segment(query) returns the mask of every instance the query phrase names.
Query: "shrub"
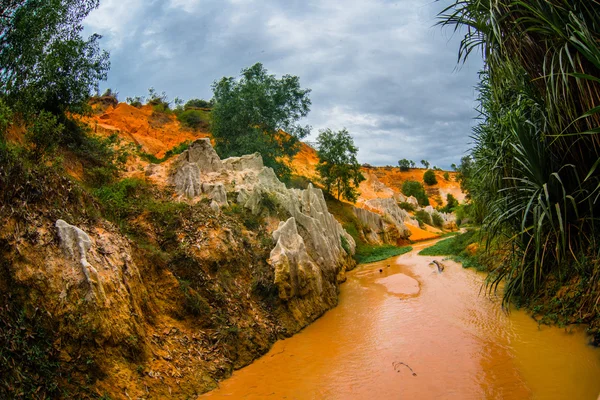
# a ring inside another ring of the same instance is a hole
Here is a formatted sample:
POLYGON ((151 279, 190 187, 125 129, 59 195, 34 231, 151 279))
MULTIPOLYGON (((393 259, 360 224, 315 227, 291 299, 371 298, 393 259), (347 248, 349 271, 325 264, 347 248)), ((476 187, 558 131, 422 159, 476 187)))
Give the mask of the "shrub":
POLYGON ((126 102, 132 106, 138 108, 142 107, 142 106, 145 101, 145 97, 143 96, 136 96, 134 97, 128 97, 126 98, 126 102))
POLYGON ((449 174, 448 172, 444 172, 443 176, 446 181, 449 181, 450 179, 449 174))
POLYGON ((13 116, 12 111, 1 98, 0 101, 0 142, 4 141, 8 128, 12 122, 13 116))
POLYGON ((425 183, 429 185, 433 185, 437 184, 437 180, 435 174, 433 170, 427 170, 424 174, 423 179, 425 183))
POLYGON ((208 121, 205 118, 202 112, 198 110, 189 109, 180 113, 177 117, 183 126, 196 130, 201 128, 208 129, 209 125, 208 121))
POLYGON ((349 243, 347 239, 342 235, 340 235, 341 245, 345 252, 349 255, 351 254, 351 251, 349 243))
POLYGON ((404 210, 413 212, 416 210, 414 206, 410 203, 406 202, 399 202, 398 205, 398 207, 404 210))
POLYGON ((440 214, 436 212, 435 211, 432 215, 431 213, 431 220, 434 226, 441 228, 442 228, 444 224, 444 220, 440 214))
POLYGON ((32 125, 28 127, 25 137, 32 145, 32 155, 35 160, 40 160, 48 153, 50 153, 56 149, 64 131, 64 125, 60 124, 56 116, 48 112, 42 111, 34 121, 32 125))
POLYGON ((420 210, 416 212, 415 216, 421 228, 423 224, 432 225, 433 225, 432 219, 431 215, 427 212, 423 210, 420 210))
POLYGON ((447 203, 443 210, 445 212, 452 212, 459 204, 458 200, 451 194, 447 194, 447 198, 446 199, 447 203))
POLYGON ((184 109, 187 110, 195 108, 211 108, 213 104, 212 105, 212 101, 208 101, 201 99, 191 99, 184 105, 184 109))
POLYGON ((429 200, 426 194, 422 184, 416 181, 412 181, 408 180, 403 183, 402 188, 402 193, 407 196, 414 196, 417 200, 420 206, 425 206, 429 205, 429 200))

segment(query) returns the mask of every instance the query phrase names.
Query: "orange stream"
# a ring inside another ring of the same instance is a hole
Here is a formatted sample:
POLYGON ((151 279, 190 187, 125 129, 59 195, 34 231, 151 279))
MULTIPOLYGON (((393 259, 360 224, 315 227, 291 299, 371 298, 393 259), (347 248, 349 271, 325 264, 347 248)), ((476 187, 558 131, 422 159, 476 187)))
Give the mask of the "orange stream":
POLYGON ((221 399, 540 399, 595 399, 600 391, 600 351, 589 346, 582 328, 563 329, 540 326, 523 311, 512 311, 508 316, 502 311, 497 298, 487 297, 479 293, 484 276, 450 261, 443 261, 447 268, 441 274, 429 263, 435 259, 442 262, 442 257, 423 257, 416 253, 430 244, 418 244, 411 253, 378 263, 361 266, 349 274, 347 282, 342 285, 339 305, 295 336, 276 343, 269 353, 249 366, 237 371, 216 390, 201 397, 221 399))

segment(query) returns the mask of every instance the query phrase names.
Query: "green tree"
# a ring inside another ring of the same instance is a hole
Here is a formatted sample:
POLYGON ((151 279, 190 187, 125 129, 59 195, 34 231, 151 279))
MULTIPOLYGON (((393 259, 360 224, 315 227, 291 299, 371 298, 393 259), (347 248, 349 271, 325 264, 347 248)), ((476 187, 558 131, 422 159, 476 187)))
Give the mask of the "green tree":
POLYGON ((310 131, 310 126, 301 126, 297 122, 308 114, 310 108, 309 89, 301 89, 298 76, 284 75, 280 80, 269 74, 262 64, 258 63, 251 67, 242 70, 240 78, 226 77, 213 83, 214 103, 212 111, 212 133, 216 143, 216 150, 221 157, 239 156, 257 151, 262 155, 265 165, 272 167, 280 178, 287 179, 291 169, 285 164, 285 158, 292 158, 299 150, 299 139, 306 137, 310 131))
POLYGON ((398 164, 401 171, 407 171, 410 169, 411 165, 411 161, 406 159, 402 159, 398 161, 398 164))
POLYGON ((427 170, 424 174, 423 178, 424 182, 428 185, 433 185, 437 184, 437 179, 433 170, 427 170))
POLYGON ((449 192, 446 197, 446 206, 441 211, 449 213, 454 211, 454 210, 459 204, 458 200, 451 194, 449 192))
POLYGON ((0 92, 4 93, 7 102, 14 110, 34 115, 42 109, 58 115, 66 111, 81 112, 86 106, 90 94, 97 86, 98 81, 106 79, 106 75, 109 68, 108 53, 100 50, 98 42, 101 36, 94 34, 85 41, 80 35, 83 28, 81 22, 98 4, 98 0, 4 0, 0 8, 0 92))
POLYGON ((424 189, 422 184, 416 181, 406 180, 402 185, 402 193, 407 196, 414 196, 417 200, 420 206, 425 206, 429 205, 429 200, 424 189))
POLYGON ((429 168, 430 164, 427 160, 422 160, 420 161, 423 166, 427 169, 429 168))
POLYGON ((414 169, 415 167, 416 169, 416 164, 413 160, 409 160, 410 166, 410 168, 414 169))
POLYGON ((448 172, 444 172, 443 176, 446 181, 449 181, 450 179, 450 177, 448 172))
POLYGON ((328 129, 321 131, 317 139, 319 150, 318 149, 319 162, 317 169, 325 185, 327 192, 332 193, 332 188, 336 192, 338 200, 343 197, 349 201, 354 202, 358 196, 357 186, 365 179, 360 170, 360 166, 356 157, 358 149, 355 145, 352 138, 346 129, 335 132, 328 129))

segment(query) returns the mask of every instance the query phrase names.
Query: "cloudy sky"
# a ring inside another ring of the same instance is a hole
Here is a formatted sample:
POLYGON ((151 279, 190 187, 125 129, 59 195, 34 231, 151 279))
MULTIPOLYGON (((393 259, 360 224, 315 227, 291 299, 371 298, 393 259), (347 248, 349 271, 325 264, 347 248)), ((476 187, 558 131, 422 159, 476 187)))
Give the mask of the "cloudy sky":
POLYGON ((305 122, 313 127, 312 140, 322 128, 340 129, 346 126, 359 148, 359 161, 377 165, 396 165, 398 159, 429 160, 433 165, 448 168, 451 163, 457 163, 470 145, 469 135, 473 124, 477 74, 483 63, 476 56, 458 69, 456 61, 459 37, 434 26, 437 14, 449 1, 416 0, 127 0, 100 0, 101 6, 86 18, 86 32, 103 34, 102 47, 110 51, 112 65, 108 81, 101 86, 116 89, 122 101, 128 96, 146 95, 149 86, 165 92, 172 98, 212 98, 211 83, 224 76, 237 76, 242 68, 261 62, 272 73, 298 75, 303 87, 311 89, 312 109, 305 122))

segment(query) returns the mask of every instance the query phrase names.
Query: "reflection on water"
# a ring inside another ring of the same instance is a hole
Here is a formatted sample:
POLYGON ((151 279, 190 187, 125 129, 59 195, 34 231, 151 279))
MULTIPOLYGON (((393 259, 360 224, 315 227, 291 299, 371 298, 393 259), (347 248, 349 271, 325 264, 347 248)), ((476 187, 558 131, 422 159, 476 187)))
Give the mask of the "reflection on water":
POLYGON ((595 399, 600 391, 600 351, 587 345, 583 331, 541 327, 524 312, 514 311, 508 316, 500 309, 499 300, 479 295, 483 276, 449 261, 444 261, 446 268, 442 274, 430 262, 441 257, 422 257, 415 254, 426 245, 420 244, 411 253, 383 262, 361 266, 349 274, 348 281, 342 285, 339 305, 294 337, 276 343, 268 354, 221 383, 221 388, 202 397, 236 399, 457 399, 595 399))

